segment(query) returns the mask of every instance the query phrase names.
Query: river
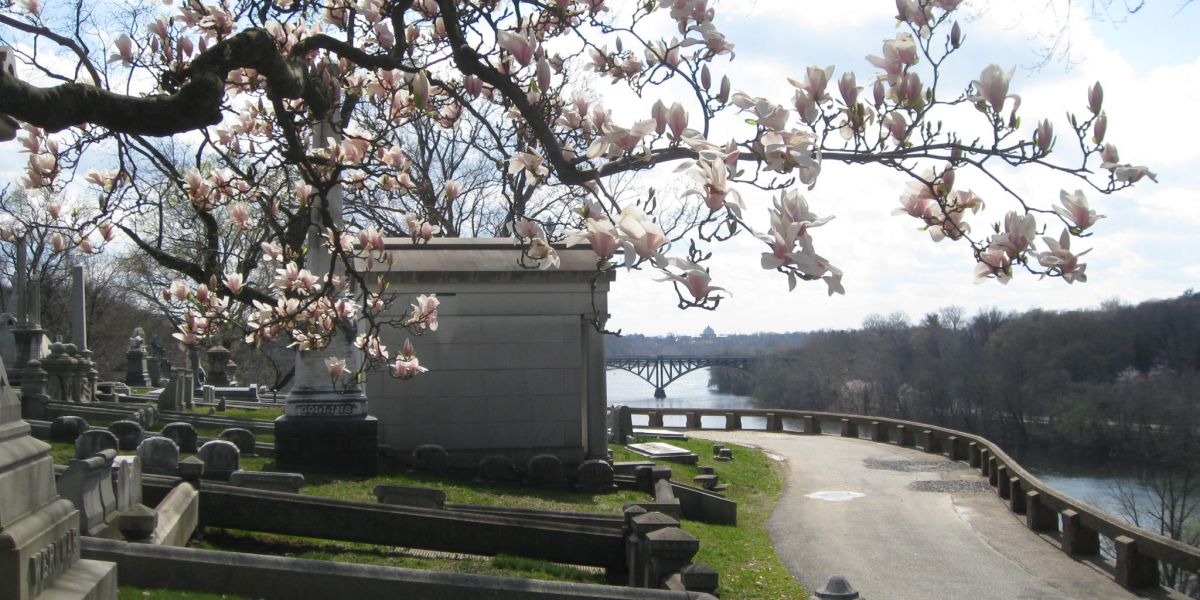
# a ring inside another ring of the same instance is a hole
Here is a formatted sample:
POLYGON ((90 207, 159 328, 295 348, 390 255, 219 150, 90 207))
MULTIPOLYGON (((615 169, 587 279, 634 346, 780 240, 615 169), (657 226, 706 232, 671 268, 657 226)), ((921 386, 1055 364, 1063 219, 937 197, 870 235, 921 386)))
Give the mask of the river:
MULTIPOLYGON (((1068 495, 1102 509, 1127 521, 1129 513, 1121 508, 1119 489, 1131 490, 1138 499, 1139 512, 1145 513, 1150 503, 1150 491, 1138 481, 1138 473, 1145 465, 1087 456, 1067 455, 1037 448, 1027 448, 1014 456, 1020 464, 1049 485, 1068 495)), ((653 387, 633 374, 622 370, 609 370, 607 380, 609 404, 622 404, 634 407, 683 408, 756 408, 751 397, 720 393, 708 386, 709 372, 705 369, 687 374, 669 385, 666 400, 653 399, 653 387)), ((706 417, 703 422, 706 427, 722 427, 723 417, 706 417)), ((748 418, 744 420, 746 428, 763 428, 763 420, 748 418)), ((681 416, 664 418, 667 425, 683 425, 681 416)))

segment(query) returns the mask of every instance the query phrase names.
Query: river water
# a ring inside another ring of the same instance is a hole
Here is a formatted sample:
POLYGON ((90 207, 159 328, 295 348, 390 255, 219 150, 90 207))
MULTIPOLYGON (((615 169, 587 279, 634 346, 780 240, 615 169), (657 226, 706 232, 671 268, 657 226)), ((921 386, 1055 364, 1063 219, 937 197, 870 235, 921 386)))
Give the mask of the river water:
MULTIPOLYGON (((1103 458, 1063 454, 1036 448, 1027 448, 1013 456, 1020 464, 1047 484, 1064 493, 1128 521, 1128 512, 1122 509, 1119 490, 1123 488, 1132 492, 1137 498, 1138 510, 1144 515, 1150 504, 1149 490, 1138 481, 1138 474, 1146 465, 1103 458)), ((705 369, 687 374, 666 387, 668 398, 661 400, 654 399, 652 386, 631 373, 621 370, 607 371, 608 404, 622 404, 634 407, 681 408, 756 408, 751 397, 720 393, 708 386, 709 372, 705 369)), ((721 417, 706 417, 703 422, 706 427, 722 427, 725 420, 721 417)), ((764 428, 763 419, 746 418, 744 423, 747 428, 764 428)), ((684 418, 667 416, 664 424, 682 426, 684 418)))

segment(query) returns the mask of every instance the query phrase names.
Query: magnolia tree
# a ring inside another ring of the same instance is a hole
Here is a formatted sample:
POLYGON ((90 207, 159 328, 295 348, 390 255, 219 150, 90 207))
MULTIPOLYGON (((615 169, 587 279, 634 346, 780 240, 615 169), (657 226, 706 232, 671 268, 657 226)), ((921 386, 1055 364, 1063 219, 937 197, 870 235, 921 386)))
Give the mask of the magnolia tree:
MULTIPOLYGON (((823 163, 878 164, 910 175, 896 212, 918 221, 935 242, 957 242, 976 260, 976 276, 1006 282, 1019 272, 1085 282, 1085 265, 1071 246, 1098 218, 1082 191, 1062 191, 1058 197, 1025 197, 1003 180, 1010 167, 1043 168, 1078 177, 1081 190, 1107 194, 1154 175, 1145 167, 1122 163, 1106 136, 1101 84, 1079 91, 1079 105, 1057 129, 1048 119, 1023 129, 1019 97, 1009 91, 1013 70, 990 64, 964 89, 945 90, 941 71, 966 39, 955 13, 961 0, 897 0, 898 32, 867 58, 876 70, 859 74, 812 66, 790 80, 792 97, 768 98, 739 88, 734 73, 735 45, 716 26, 716 8, 707 0, 483 0, 164 0, 164 6, 105 13, 81 3, 44 8, 37 0, 17 0, 0 13, 4 39, 40 79, 37 86, 9 73, 0 74, 0 112, 21 124, 19 142, 29 161, 21 184, 35 197, 86 189, 96 215, 83 223, 65 221, 48 203, 38 226, 84 252, 96 252, 120 236, 180 277, 164 294, 182 314, 178 339, 187 346, 236 328, 253 344, 286 336, 300 350, 323 347, 336 332, 352 336, 371 364, 390 363, 392 374, 405 378, 421 370, 410 344, 390 350, 379 342, 382 328, 399 326, 415 333, 436 328, 438 300, 422 295, 405 311, 395 311, 383 280, 368 280, 366 267, 405 268, 382 238, 397 229, 417 245, 438 234, 467 188, 496 186, 502 229, 517 238, 513 259, 530 268, 555 268, 557 242, 590 244, 600 272, 619 267, 654 269, 678 294, 680 307, 715 308, 722 298, 705 264, 722 240, 745 233, 763 241, 762 268, 780 273, 792 289, 801 281, 823 282, 830 294, 843 293, 842 272, 815 249, 817 229, 832 217, 815 214, 802 192, 816 187, 823 163), (621 196, 613 183, 654 169, 687 183, 681 196, 701 210, 684 237, 668 236, 661 213, 674 198, 621 196), (464 182, 433 170, 410 142, 434 134, 465 141, 489 176, 464 182), (955 181, 967 169, 994 181, 1011 210, 1000 224, 971 227, 985 199, 955 181), (610 82, 654 103, 644 112, 609 106, 588 88, 610 82), (772 192, 768 228, 757 228, 738 189, 772 192), (965 109, 976 119, 970 136, 943 125, 944 115, 965 109), (404 220, 384 231, 369 215, 406 206, 404 220), (232 318, 231 302, 250 307, 244 320, 232 318), (1063 137, 1071 152, 1054 152, 1063 137)), ((328 363, 335 378, 348 366, 335 356, 328 363)), ((9 226, 5 238, 24 234, 9 226)))

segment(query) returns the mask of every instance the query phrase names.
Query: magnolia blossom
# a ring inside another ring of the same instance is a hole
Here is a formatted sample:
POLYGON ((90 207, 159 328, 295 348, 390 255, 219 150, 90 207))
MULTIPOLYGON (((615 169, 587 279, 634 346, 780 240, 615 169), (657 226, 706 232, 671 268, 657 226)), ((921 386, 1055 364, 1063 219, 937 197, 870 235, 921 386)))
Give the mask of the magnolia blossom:
POLYGON ((703 199, 706 206, 712 212, 728 206, 735 215, 740 216, 743 205, 739 192, 728 183, 728 168, 723 162, 702 159, 695 162, 688 170, 688 176, 702 184, 704 191, 692 190, 686 193, 684 197, 694 195, 699 196, 703 199))
POLYGON ((438 306, 441 304, 436 295, 431 294, 429 295, 418 295, 416 304, 411 305, 412 307, 410 318, 405 323, 405 325, 419 325, 419 329, 428 329, 435 332, 438 328, 438 306))
POLYGON ((508 31, 501 31, 497 33, 497 41, 500 46, 511 54, 515 60, 523 66, 527 66, 532 60, 537 47, 536 41, 524 35, 508 31))
POLYGON ((331 380, 336 381, 342 378, 346 369, 346 363, 345 359, 340 359, 332 356, 326 358, 324 362, 327 368, 331 380))
POLYGON ((565 246, 570 247, 583 243, 589 244, 594 253, 601 259, 611 259, 620 245, 620 238, 615 226, 606 218, 587 218, 587 230, 568 236, 565 240, 565 246))
POLYGON ((288 262, 284 268, 275 270, 277 276, 274 282, 275 286, 282 289, 286 289, 302 293, 314 292, 320 290, 319 278, 306 269, 300 269, 297 264, 293 262, 288 262))
POLYGON ((518 239, 526 239, 530 240, 540 238, 545 238, 545 233, 539 222, 522 217, 515 222, 513 231, 518 239))
POLYGON ((1004 233, 993 235, 990 241, 991 247, 1002 251, 1010 258, 1014 259, 1023 254, 1032 244, 1037 232, 1035 217, 1031 214, 1021 215, 1014 211, 1009 211, 1006 216, 1004 222, 1004 233))
POLYGON ((1006 284, 1010 281, 1012 276, 1011 259, 1009 253, 1002 248, 995 246, 991 246, 979 254, 975 272, 975 283, 981 283, 989 278, 994 278, 1002 284, 1006 284))
POLYGON ((685 269, 682 274, 667 273, 665 277, 655 281, 673 281, 683 285, 691 295, 693 299, 699 302, 708 299, 712 292, 719 291, 725 291, 723 287, 711 286, 711 277, 709 273, 698 265, 689 261, 676 261, 678 265, 685 269))
POLYGON ((560 264, 560 258, 554 248, 542 237, 536 237, 531 240, 530 245, 526 252, 527 255, 537 261, 538 268, 542 269, 557 268, 560 264))
POLYGON ((1071 223, 1071 231, 1077 234, 1087 229, 1101 218, 1105 218, 1105 215, 1098 215, 1094 210, 1090 209, 1087 199, 1082 190, 1076 190, 1075 194, 1070 194, 1065 190, 1060 190, 1060 197, 1061 206, 1054 206, 1055 213, 1071 223))
POLYGON ((227 275, 224 282, 226 287, 229 289, 230 293, 235 295, 239 293, 243 286, 243 279, 241 275, 237 273, 232 273, 227 275))
POLYGON ((133 55, 132 39, 128 35, 123 33, 118 38, 114 43, 117 52, 111 55, 107 62, 120 62, 127 67, 132 63, 133 55))
POLYGON ((549 169, 543 164, 544 160, 542 156, 536 153, 528 152, 516 152, 508 161, 509 165, 508 170, 508 175, 516 175, 522 172, 526 172, 533 182, 537 182, 549 175, 549 169))
POLYGON ((250 210, 248 205, 243 202, 237 202, 230 206, 229 213, 229 217, 230 223, 234 225, 237 229, 244 231, 250 228, 250 210))
POLYGON ((1087 265, 1078 262, 1078 258, 1088 253, 1090 249, 1075 255, 1070 250, 1070 234, 1069 230, 1064 230, 1058 240, 1048 236, 1042 238, 1049 250, 1038 255, 1038 260, 1041 265, 1058 273, 1070 284, 1076 281, 1087 282, 1085 271, 1087 265))
POLYGON ((1088 89, 1088 108, 1093 115, 1099 115, 1102 109, 1103 101, 1103 90, 1100 82, 1097 82, 1088 89))
POLYGON ((1034 141, 1035 145, 1041 153, 1045 153, 1049 151, 1053 141, 1053 124, 1047 119, 1043 119, 1039 124, 1035 132, 1034 141))
POLYGON ((972 82, 977 93, 970 98, 977 102, 986 101, 992 108, 995 113, 1000 113, 1007 98, 1013 98, 1019 102, 1019 96, 1008 94, 1010 81, 1015 71, 1015 67, 1006 72, 998 65, 992 64, 985 68, 982 72, 979 79, 972 82))
POLYGON ((639 208, 635 206, 629 206, 623 210, 617 224, 624 237, 623 246, 625 250, 625 265, 630 268, 637 259, 652 259, 657 265, 664 258, 660 251, 669 242, 663 230, 656 224, 639 208))

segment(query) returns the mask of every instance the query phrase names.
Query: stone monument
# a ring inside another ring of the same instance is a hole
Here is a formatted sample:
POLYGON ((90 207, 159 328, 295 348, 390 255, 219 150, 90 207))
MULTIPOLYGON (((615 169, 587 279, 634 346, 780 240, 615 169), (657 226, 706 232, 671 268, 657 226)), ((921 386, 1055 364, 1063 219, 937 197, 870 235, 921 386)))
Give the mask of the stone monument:
POLYGON ((206 383, 213 386, 218 387, 229 386, 230 382, 226 371, 226 367, 229 360, 230 352, 224 345, 219 342, 207 350, 208 367, 206 383))
POLYGON ((152 338, 149 345, 149 354, 147 358, 148 373, 150 378, 151 385, 155 387, 160 387, 164 385, 163 378, 163 372, 170 372, 170 367, 167 361, 167 353, 165 348, 162 344, 159 337, 156 333, 152 338))
POLYGON ((143 328, 137 327, 129 341, 129 349, 127 353, 127 364, 125 382, 131 386, 150 386, 147 370, 146 352, 143 328))
POLYGON ((40 280, 36 278, 29 278, 27 274, 27 250, 24 238, 16 240, 16 255, 13 282, 14 293, 16 297, 16 323, 10 330, 13 336, 15 345, 15 358, 12 381, 14 385, 19 385, 23 367, 31 360, 40 360, 49 353, 49 340, 40 326, 41 311, 40 306, 40 280))
POLYGON ((20 407, 14 389, 9 384, 2 360, 0 360, 0 599, 33 600, 40 598, 70 598, 106 600, 117 598, 117 576, 115 563, 80 559, 80 513, 71 502, 58 496, 55 485, 54 467, 49 445, 29 436, 30 426, 20 417, 20 407))
MULTIPOLYGON (((375 476, 378 470, 379 434, 378 421, 367 414, 367 399, 361 379, 348 376, 333 380, 324 361, 332 356, 344 360, 348 374, 358 373, 363 362, 362 353, 353 343, 356 333, 355 322, 345 320, 340 322, 323 349, 297 352, 294 383, 286 399, 285 414, 275 421, 275 460, 277 469, 375 476)), ((336 225, 341 226, 342 188, 336 184, 324 197, 312 203, 313 225, 308 232, 309 264, 317 276, 325 275, 320 270, 331 263, 328 252, 320 237, 325 227, 323 213, 332 215, 336 225)), ((339 136, 330 122, 326 121, 313 128, 314 146, 322 146, 339 136)))

